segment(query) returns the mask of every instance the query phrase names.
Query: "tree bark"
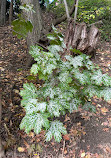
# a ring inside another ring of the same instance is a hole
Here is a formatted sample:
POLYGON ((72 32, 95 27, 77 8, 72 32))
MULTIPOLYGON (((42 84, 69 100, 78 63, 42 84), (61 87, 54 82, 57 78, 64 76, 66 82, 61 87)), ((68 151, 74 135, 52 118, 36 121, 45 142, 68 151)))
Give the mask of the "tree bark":
MULTIPOLYGON (((32 32, 29 32, 27 36, 27 44, 29 49, 31 45, 36 45, 36 43, 38 43, 41 38, 45 34, 44 31, 45 33, 44 25, 41 14, 40 5, 38 0, 21 0, 23 6, 23 4, 25 4, 29 5, 32 4, 33 6, 33 10, 36 12, 30 11, 29 12, 23 11, 23 15, 25 18, 27 20, 31 22, 33 26, 33 28, 32 32)), ((31 65, 32 59, 30 55, 29 54, 28 60, 26 66, 27 67, 29 67, 31 65)))
POLYGON ((67 47, 65 51, 69 53, 69 54, 71 53, 70 50, 71 46, 74 50, 74 48, 81 51, 82 52, 88 55, 94 56, 95 51, 99 36, 99 31, 97 27, 93 25, 92 25, 89 29, 85 23, 79 23, 81 24, 75 23, 75 21, 71 19, 68 25, 67 32, 66 30, 66 35, 64 41, 66 45, 66 47, 67 47))
POLYGON ((6 0, 0 0, 0 26, 4 25, 6 21, 6 0))
POLYGON ((21 0, 22 4, 26 4, 30 5, 31 4, 33 5, 33 9, 35 12, 35 13, 32 11, 28 11, 30 12, 23 11, 23 15, 25 18, 27 20, 31 22, 33 26, 33 31, 29 33, 28 32, 27 41, 28 46, 33 45, 35 45, 40 39, 42 35, 43 28, 44 26, 43 27, 43 22, 42 18, 41 13, 39 2, 38 0, 21 0))
POLYGON ((13 16, 13 0, 11 0, 9 12, 9 24, 11 24, 13 16))

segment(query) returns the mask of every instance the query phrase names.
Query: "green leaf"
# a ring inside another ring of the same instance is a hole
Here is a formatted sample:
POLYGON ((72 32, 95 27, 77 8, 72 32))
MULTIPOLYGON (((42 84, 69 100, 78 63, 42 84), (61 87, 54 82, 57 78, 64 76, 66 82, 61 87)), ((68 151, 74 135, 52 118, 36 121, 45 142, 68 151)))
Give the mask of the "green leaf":
POLYGON ((83 85, 88 83, 89 85, 91 83, 90 78, 91 76, 89 71, 85 71, 81 72, 78 70, 74 70, 74 77, 79 80, 82 85, 83 83, 83 85))
POLYGON ((91 111, 95 113, 96 111, 96 107, 94 106, 89 102, 88 101, 85 105, 84 103, 83 109, 88 110, 86 111, 91 111))
POLYGON ((46 109, 47 104, 45 103, 47 102, 37 102, 37 99, 30 99, 25 107, 25 108, 27 114, 31 114, 36 113, 40 111, 42 113, 44 113, 46 109))
POLYGON ((55 140, 55 141, 60 142, 62 138, 61 133, 64 134, 68 133, 67 132, 65 128, 62 123, 56 120, 54 121, 52 121, 49 130, 48 128, 48 132, 46 134, 46 141, 50 141, 52 137, 53 135, 55 140))
POLYGON ((77 68, 83 66, 83 60, 85 59, 83 55, 78 55, 80 56, 77 56, 73 58, 72 59, 70 63, 72 65, 73 65, 74 68, 77 68))
POLYGON ((59 78, 60 82, 71 83, 72 82, 72 78, 69 76, 69 72, 67 71, 63 72, 59 75, 59 78))
POLYGON ((28 32, 32 32, 33 26, 31 22, 29 21, 25 21, 25 18, 24 20, 21 16, 20 18, 15 20, 12 22, 13 28, 13 34, 18 36, 18 38, 23 38, 21 37, 25 38, 26 38, 26 37, 28 33, 28 32))
POLYGON ((45 129, 49 128, 49 120, 47 119, 47 115, 42 114, 38 113, 34 114, 30 114, 25 116, 22 120, 21 124, 20 125, 20 129, 24 129, 25 127, 25 132, 28 133, 32 130, 35 130, 33 131, 37 134, 40 133, 40 132, 42 128, 43 127, 47 128, 45 129))
POLYGON ((36 99, 37 97, 37 90, 33 83, 28 84, 28 83, 24 84, 23 87, 24 89, 20 91, 20 94, 23 98, 22 105, 25 106, 28 102, 30 99, 36 99))
POLYGON ((62 108, 57 102, 51 100, 47 106, 47 109, 50 114, 55 116, 58 117, 60 116, 60 112, 62 108))
POLYGON ((68 104, 70 104, 69 109, 70 114, 73 110, 78 110, 78 106, 80 106, 81 102, 81 100, 74 98, 76 99, 72 99, 70 103, 68 104))
POLYGON ((49 40, 56 40, 56 37, 53 36, 53 34, 48 34, 47 37, 49 40))
POLYGON ((37 64, 33 64, 31 68, 31 74, 37 75, 37 74, 40 69, 37 64))
POLYGON ((83 92, 84 93, 88 96, 91 97, 95 96, 96 94, 99 98, 100 92, 100 91, 98 87, 92 85, 88 85, 90 86, 84 87, 83 92))
POLYGON ((99 71, 95 71, 93 76, 91 77, 91 81, 92 80, 98 85, 102 84, 103 82, 103 75, 101 71, 102 70, 97 70, 99 71))
POLYGON ((104 98, 104 100, 108 101, 111 100, 111 87, 106 87, 102 90, 101 91, 101 96, 105 97, 104 98))
POLYGON ((103 79, 103 84, 106 86, 111 86, 111 77, 106 74, 103 74, 103 78, 102 81, 103 79))

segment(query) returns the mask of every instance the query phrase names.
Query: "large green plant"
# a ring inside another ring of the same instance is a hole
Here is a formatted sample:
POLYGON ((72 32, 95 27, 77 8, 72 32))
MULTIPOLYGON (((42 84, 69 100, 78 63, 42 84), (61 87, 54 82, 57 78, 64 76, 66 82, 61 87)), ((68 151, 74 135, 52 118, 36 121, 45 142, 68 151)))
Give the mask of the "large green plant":
POLYGON ((22 99, 21 103, 25 110, 26 114, 21 123, 20 128, 25 130, 28 134, 32 129, 37 135, 43 127, 46 131, 46 141, 50 141, 53 136, 58 143, 62 138, 61 134, 66 134, 66 130, 62 123, 58 120, 60 115, 64 115, 67 111, 71 112, 78 109, 78 106, 81 106, 86 109, 90 110, 95 111, 95 107, 93 107, 89 101, 91 97, 95 96, 100 97, 104 97, 104 100, 108 100, 111 99, 111 78, 106 74, 102 74, 101 70, 96 66, 92 62, 87 55, 83 54, 75 50, 81 54, 75 56, 69 55, 64 56, 64 52, 66 55, 65 49, 66 47, 64 43, 63 37, 54 27, 54 33, 47 36, 51 41, 47 52, 43 50, 40 46, 32 46, 30 52, 36 63, 32 65, 31 74, 38 75, 40 79, 44 80, 44 84, 37 88, 36 84, 30 83, 25 83, 23 86, 24 89, 20 92, 22 99), (62 60, 61 56, 66 59, 67 60, 62 60))

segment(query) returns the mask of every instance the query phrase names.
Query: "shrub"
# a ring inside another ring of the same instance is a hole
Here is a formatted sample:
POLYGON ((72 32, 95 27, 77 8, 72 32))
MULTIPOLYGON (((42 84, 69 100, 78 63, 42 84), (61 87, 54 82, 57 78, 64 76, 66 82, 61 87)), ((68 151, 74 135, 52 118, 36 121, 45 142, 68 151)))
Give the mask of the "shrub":
POLYGON ((79 54, 75 56, 69 55, 65 55, 65 61, 62 60, 61 56, 63 56, 65 51, 66 46, 64 45, 63 35, 58 32, 54 27, 54 33, 47 35, 51 42, 48 48, 48 52, 44 51, 40 46, 32 46, 30 52, 36 63, 32 65, 31 72, 32 74, 37 75, 38 73, 39 79, 44 80, 44 84, 39 88, 37 88, 36 84, 30 83, 25 83, 23 86, 24 89, 20 92, 22 99, 21 103, 25 110, 26 114, 21 123, 20 128, 25 130, 28 134, 32 129, 37 135, 43 127, 46 131, 46 141, 50 141, 53 136, 57 142, 61 141, 62 137, 61 133, 66 135, 66 130, 62 122, 59 121, 59 115, 65 115, 66 111, 73 112, 73 110, 77 110, 79 106, 80 106, 88 110, 95 112, 95 107, 89 102, 90 98, 96 95, 98 97, 104 97, 104 100, 108 100, 111 99, 111 78, 106 74, 102 74, 102 72, 98 66, 94 65, 90 59, 90 57, 77 51, 79 54))

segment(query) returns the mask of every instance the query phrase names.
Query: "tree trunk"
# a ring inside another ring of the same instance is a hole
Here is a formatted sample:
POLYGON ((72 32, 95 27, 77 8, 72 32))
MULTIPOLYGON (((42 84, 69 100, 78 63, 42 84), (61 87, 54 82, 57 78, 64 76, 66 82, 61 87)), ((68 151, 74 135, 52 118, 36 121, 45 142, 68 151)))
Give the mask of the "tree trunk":
MULTIPOLYGON (((38 0, 21 0, 23 6, 23 4, 25 4, 29 5, 32 4, 33 6, 33 10, 36 12, 30 11, 29 12, 23 11, 23 15, 25 18, 27 20, 31 22, 33 26, 33 31, 29 33, 28 32, 27 38, 27 42, 28 48, 32 45, 36 45, 39 41, 43 35, 44 33, 45 35, 44 30, 44 26, 41 14, 40 5, 38 0)), ((31 56, 29 56, 28 59, 26 66, 27 67, 31 65, 31 60, 32 62, 31 56)))
POLYGON ((13 16, 13 0, 11 0, 9 12, 9 24, 11 24, 13 16))
POLYGON ((0 26, 4 25, 6 21, 6 0, 0 0, 0 26))
POLYGON ((64 41, 67 47, 67 48, 66 52, 71 53, 70 50, 71 47, 81 51, 82 52, 88 55, 89 55, 93 56, 95 51, 99 36, 99 31, 97 27, 93 25, 92 24, 90 28, 87 27, 85 23, 79 23, 81 24, 75 23, 75 21, 71 19, 68 25, 67 32, 66 30, 66 35, 64 41))
POLYGON ((22 2, 22 4, 26 4, 30 5, 31 4, 33 5, 33 9, 35 12, 35 13, 32 11, 28 11, 30 12, 23 11, 23 15, 25 18, 27 20, 31 22, 33 26, 33 31, 30 33, 28 33, 27 40, 27 42, 28 46, 33 45, 34 45, 40 40, 42 31, 43 31, 43 21, 41 16, 41 12, 39 2, 38 0, 21 0, 22 2))

